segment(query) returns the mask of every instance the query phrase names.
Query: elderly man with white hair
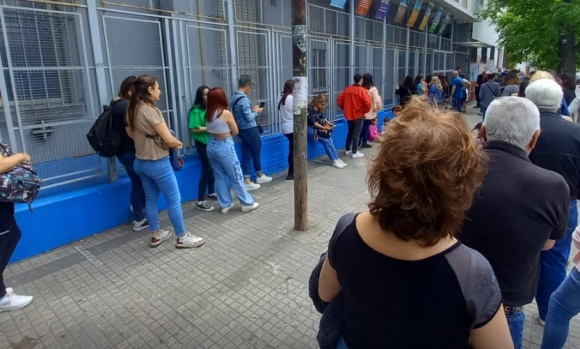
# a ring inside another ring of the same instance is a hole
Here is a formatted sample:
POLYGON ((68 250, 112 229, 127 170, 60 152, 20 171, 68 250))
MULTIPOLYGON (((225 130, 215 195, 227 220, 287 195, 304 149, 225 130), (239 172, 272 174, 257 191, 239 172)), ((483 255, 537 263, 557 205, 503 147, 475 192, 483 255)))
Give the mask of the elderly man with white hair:
POLYGON ((496 275, 502 294, 502 299, 515 349, 521 348, 525 318, 522 306, 533 302, 540 275, 540 254, 553 246, 556 240, 564 236, 568 222, 569 190, 566 181, 558 174, 532 164, 528 157, 540 138, 540 120, 539 111, 533 103, 521 97, 502 97, 490 103, 482 127, 481 134, 486 143, 484 150, 489 157, 488 170, 484 178, 482 187, 474 199, 472 207, 468 210, 462 231, 458 237, 464 244, 480 252, 490 263, 496 275))
POLYGON ((540 261, 541 273, 536 298, 541 323, 543 324, 546 317, 550 297, 566 277, 566 268, 571 248, 572 234, 578 222, 577 201, 580 190, 580 125, 566 121, 557 112, 561 105, 563 94, 561 86, 551 79, 540 79, 530 83, 526 90, 526 97, 536 105, 540 112, 540 123, 542 134, 530 156, 530 160, 535 164, 545 169, 559 173, 566 181, 569 187, 571 201, 570 205, 567 231, 565 237, 558 241, 550 251, 543 252, 540 261))

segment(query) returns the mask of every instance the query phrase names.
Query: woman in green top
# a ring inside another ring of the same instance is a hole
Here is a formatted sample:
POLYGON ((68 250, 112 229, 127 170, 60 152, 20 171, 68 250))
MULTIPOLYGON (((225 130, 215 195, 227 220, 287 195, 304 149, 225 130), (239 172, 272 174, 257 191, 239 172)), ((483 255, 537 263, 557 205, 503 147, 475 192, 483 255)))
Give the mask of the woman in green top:
POLYGON ((207 212, 213 211, 214 207, 209 205, 206 201, 206 189, 208 199, 217 200, 214 188, 214 179, 213 172, 207 154, 207 145, 209 138, 209 134, 207 131, 205 118, 206 110, 207 95, 209 90, 208 86, 200 86, 197 90, 194 103, 189 113, 189 129, 200 159, 202 166, 202 173, 199 181, 198 190, 198 202, 196 206, 197 209, 207 212))

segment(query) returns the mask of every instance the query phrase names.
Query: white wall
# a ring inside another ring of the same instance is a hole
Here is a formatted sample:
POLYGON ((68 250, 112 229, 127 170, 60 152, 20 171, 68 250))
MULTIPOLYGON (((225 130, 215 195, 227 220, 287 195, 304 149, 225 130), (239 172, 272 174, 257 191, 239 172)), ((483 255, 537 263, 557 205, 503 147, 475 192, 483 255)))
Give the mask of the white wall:
POLYGON ((497 46, 498 36, 493 25, 488 21, 484 21, 478 22, 473 23, 473 29, 472 38, 475 40, 480 41, 492 46, 497 46))

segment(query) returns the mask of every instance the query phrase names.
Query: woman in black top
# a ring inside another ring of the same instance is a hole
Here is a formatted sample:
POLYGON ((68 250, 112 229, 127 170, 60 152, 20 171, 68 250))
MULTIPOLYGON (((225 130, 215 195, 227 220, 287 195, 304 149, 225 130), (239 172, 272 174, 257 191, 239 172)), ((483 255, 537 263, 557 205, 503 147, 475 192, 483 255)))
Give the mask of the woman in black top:
POLYGON ((398 85, 396 90, 395 93, 400 96, 399 97, 400 103, 398 103, 402 106, 405 106, 411 98, 412 94, 416 93, 416 86, 415 86, 413 78, 411 76, 407 76, 404 81, 402 85, 398 85))
POLYGON ((393 121, 381 141, 381 147, 370 168, 368 181, 371 198, 368 212, 347 215, 341 218, 329 243, 328 255, 323 264, 318 289, 321 300, 331 302, 340 294, 343 315, 342 338, 336 348, 419 348, 466 349, 470 344, 477 349, 507 349, 513 346, 504 311, 501 305, 501 294, 494 274, 487 260, 477 252, 463 245, 454 238, 464 219, 464 212, 471 204, 473 195, 482 182, 484 171, 484 156, 463 120, 453 113, 431 108, 427 102, 415 96, 393 121))
POLYGON ((148 223, 145 216, 145 202, 146 198, 141 179, 134 169, 135 151, 136 153, 134 141, 127 135, 126 128, 126 114, 129 104, 131 89, 137 78, 134 76, 129 76, 122 81, 118 94, 114 102, 112 113, 113 119, 113 127, 119 134, 123 135, 123 143, 120 151, 116 156, 119 161, 124 167, 131 182, 131 195, 130 200, 133 213, 133 231, 140 231, 149 227, 148 223))
MULTIPOLYGON (((15 209, 15 204, 11 202, 0 202, 0 312, 14 310, 22 308, 30 304, 33 298, 32 296, 23 296, 15 294, 12 288, 8 287, 4 284, 3 274, 18 243, 21 237, 21 232, 14 217, 15 209)), ((5 158, 0 151, 0 173, 5 173, 11 170, 23 161, 31 161, 30 156, 25 153, 19 153, 5 158)))

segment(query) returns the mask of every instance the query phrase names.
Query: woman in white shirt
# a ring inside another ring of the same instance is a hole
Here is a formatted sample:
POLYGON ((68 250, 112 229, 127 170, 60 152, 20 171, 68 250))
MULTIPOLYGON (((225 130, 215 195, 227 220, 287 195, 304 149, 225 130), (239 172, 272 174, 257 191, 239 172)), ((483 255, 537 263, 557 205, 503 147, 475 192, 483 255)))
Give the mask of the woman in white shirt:
POLYGON ((291 79, 286 81, 278 103, 278 109, 281 121, 281 132, 285 135, 289 142, 288 171, 287 180, 293 180, 294 167, 293 160, 293 98, 294 80, 291 79))

